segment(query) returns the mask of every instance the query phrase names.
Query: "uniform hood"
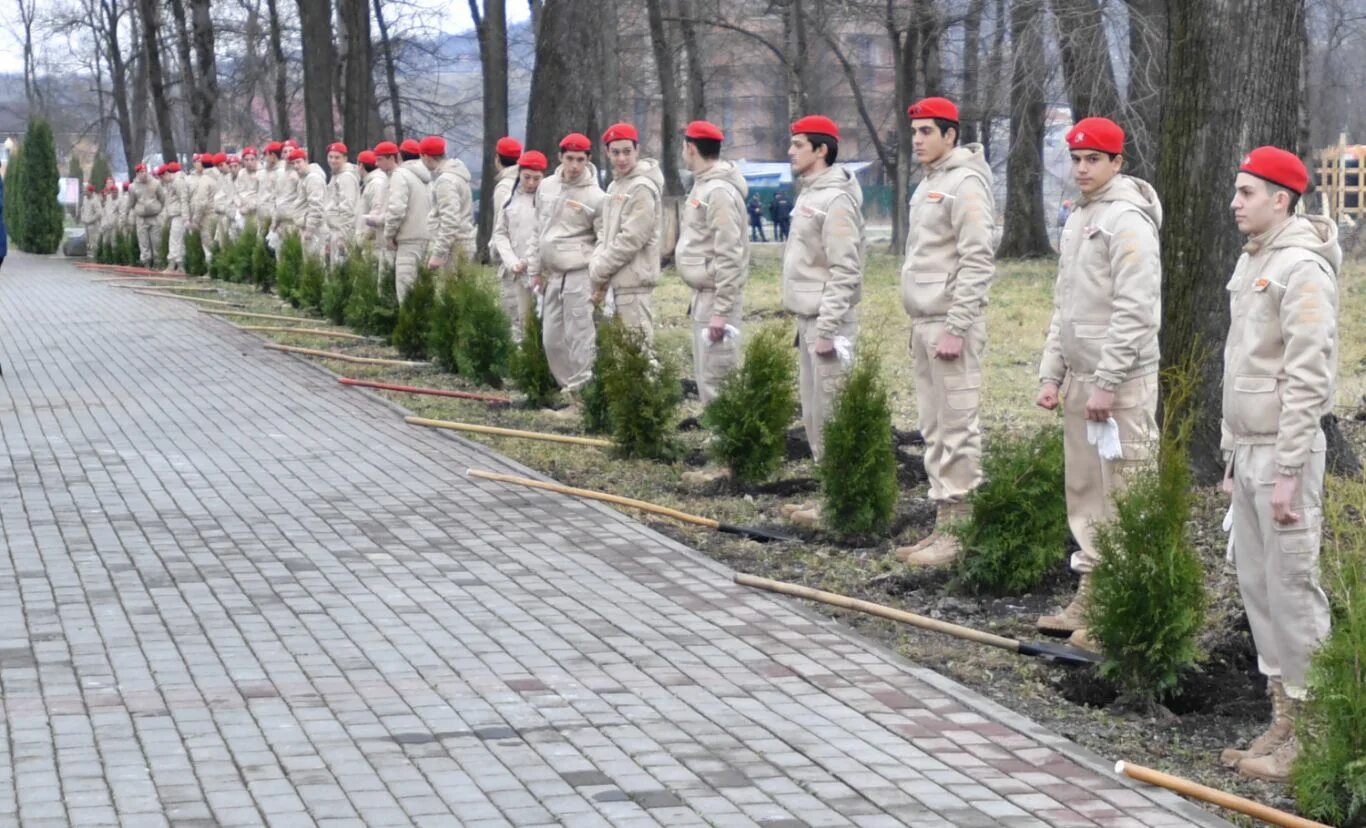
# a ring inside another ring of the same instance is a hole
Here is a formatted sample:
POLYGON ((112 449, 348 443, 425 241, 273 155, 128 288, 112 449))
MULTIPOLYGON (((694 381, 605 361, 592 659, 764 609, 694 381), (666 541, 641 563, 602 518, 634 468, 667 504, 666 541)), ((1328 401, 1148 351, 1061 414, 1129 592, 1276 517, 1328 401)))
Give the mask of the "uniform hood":
POLYGON ((516 164, 510 167, 506 167, 499 171, 496 180, 500 182, 507 180, 515 180, 519 177, 520 169, 516 164))
POLYGON ((659 162, 653 159, 641 158, 629 174, 620 179, 625 182, 637 178, 642 178, 655 184, 656 188, 662 193, 664 188, 664 180, 659 162))
POLYGON ((992 181, 992 173, 991 168, 986 158, 983 145, 979 143, 972 143, 953 148, 942 163, 941 169, 946 171, 961 168, 970 169, 983 175, 987 181, 992 181))
POLYGON ((1342 258, 1341 248, 1338 242, 1338 227, 1331 219, 1318 215, 1293 216, 1280 227, 1270 231, 1262 241, 1254 239, 1249 245, 1263 243, 1271 250, 1296 247, 1302 248, 1323 258, 1331 267, 1334 279, 1338 278, 1341 270, 1342 258))
POLYGON ((584 174, 577 181, 571 181, 565 178, 563 172, 564 168, 562 164, 555 170, 555 177, 560 181, 563 188, 568 189, 573 189, 587 187, 596 186, 600 180, 596 166, 590 161, 586 166, 584 174))
POLYGON ((831 189, 842 189, 853 197, 856 204, 861 208, 863 204, 863 196, 861 187, 854 175, 843 167, 836 166, 828 169, 816 177, 804 180, 801 185, 812 190, 831 189))
POLYGON ((319 163, 315 162, 311 162, 308 167, 309 174, 315 173, 325 181, 327 180, 327 174, 319 163))
POLYGON ((470 172, 464 163, 458 159, 454 158, 447 158, 438 169, 437 175, 443 175, 450 174, 462 179, 467 183, 470 181, 470 172))
POLYGON ((416 175, 424 184, 429 184, 432 178, 430 172, 420 159, 413 159, 402 162, 401 167, 407 169, 416 175))
POLYGON ((695 176, 698 181, 723 181, 736 189, 743 201, 748 195, 748 185, 737 165, 729 161, 718 161, 708 170, 695 176))
POLYGON ((1147 182, 1127 175, 1119 174, 1114 177, 1105 187, 1084 201, 1089 202, 1126 202, 1139 208, 1155 227, 1160 229, 1163 216, 1161 204, 1155 189, 1147 182))

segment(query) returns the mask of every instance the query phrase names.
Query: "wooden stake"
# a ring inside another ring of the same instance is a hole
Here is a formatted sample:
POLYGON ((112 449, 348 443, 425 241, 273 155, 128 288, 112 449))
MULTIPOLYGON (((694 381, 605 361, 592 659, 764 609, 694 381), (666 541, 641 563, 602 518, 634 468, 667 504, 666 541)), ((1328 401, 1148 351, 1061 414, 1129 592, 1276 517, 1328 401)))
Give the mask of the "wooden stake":
POLYGON ((235 317, 261 319, 315 324, 320 321, 312 318, 283 315, 254 313, 250 312, 229 310, 225 311, 204 309, 199 309, 199 313, 213 316, 226 317, 230 316, 235 317))
POLYGON ((135 289, 134 292, 143 295, 153 296, 165 298, 170 298, 188 302, 229 307, 241 307, 240 303, 236 303, 227 301, 206 299, 188 296, 184 296, 153 289, 135 289))
POLYGON ((409 416, 405 418, 405 422, 421 426, 502 436, 605 448, 609 448, 613 445, 610 441, 576 436, 526 431, 409 416))
POLYGON ((572 487, 551 482, 475 469, 467 469, 468 477, 518 485, 550 491, 562 494, 620 505, 671 518, 683 522, 716 529, 720 526, 719 521, 682 512, 671 508, 648 502, 597 491, 572 487))
POLYGON ((431 363, 425 362, 400 360, 396 359, 355 356, 322 350, 283 345, 274 342, 263 345, 267 349, 319 357, 347 362, 362 364, 385 365, 409 367, 429 367, 431 363))
POLYGON ((233 325, 239 330, 257 332, 284 333, 292 333, 351 340, 366 341, 367 337, 348 332, 309 328, 302 328, 283 326, 239 325, 233 325))
POLYGON ((182 293, 188 292, 195 293, 218 293, 219 289, 215 287, 183 284, 159 284, 153 285, 129 283, 109 283, 109 287, 139 290, 174 291, 182 293))
POLYGON ((1248 799, 1149 768, 1119 760, 1115 767, 1116 773, 1153 785, 1165 788, 1181 795, 1217 805, 1283 828, 1331 828, 1331 826, 1291 814, 1248 799))
MULTIPOLYGON (((438 396, 501 404, 511 404, 510 398, 501 396, 454 390, 410 386, 363 380, 339 376, 338 381, 345 385, 421 395, 438 396)), ((280 330, 294 330, 286 328, 280 330)))

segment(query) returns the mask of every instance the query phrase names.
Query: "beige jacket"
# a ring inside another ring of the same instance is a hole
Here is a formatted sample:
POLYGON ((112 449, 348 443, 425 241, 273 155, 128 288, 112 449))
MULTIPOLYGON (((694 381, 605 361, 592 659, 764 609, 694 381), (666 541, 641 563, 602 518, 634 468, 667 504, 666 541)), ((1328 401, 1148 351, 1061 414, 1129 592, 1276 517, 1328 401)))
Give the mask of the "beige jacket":
POLYGON ((828 339, 837 336, 841 328, 854 319, 854 311, 861 298, 865 245, 862 190, 854 176, 837 165, 816 176, 802 179, 801 190, 793 206, 791 225, 783 256, 781 280, 781 294, 784 308, 797 316, 815 318, 817 336, 828 339))
POLYGON ((988 292, 994 273, 993 241, 995 214, 991 169, 979 143, 952 149, 947 156, 929 167, 911 199, 905 259, 901 273, 901 293, 904 308, 913 321, 945 321, 946 331, 961 337, 984 315, 988 292))
POLYGON ((1311 452, 1325 446, 1319 420, 1332 409, 1337 369, 1337 282, 1342 260, 1336 225, 1326 217, 1296 216, 1248 242, 1228 284, 1232 320, 1224 352, 1222 444, 1226 452, 1239 443, 1274 444, 1278 473, 1297 475, 1311 452))
POLYGON ((235 183, 236 195, 236 205, 239 212, 245 216, 253 216, 258 209, 259 201, 259 187, 260 183, 259 174, 250 172, 243 167, 239 172, 235 183))
POLYGON ((145 183, 134 179, 129 192, 131 214, 139 221, 148 222, 159 218, 164 206, 164 200, 159 182, 149 178, 145 183))
POLYGON ((333 175, 326 188, 326 207, 325 214, 327 227, 335 234, 345 235, 348 239, 353 236, 360 207, 360 179, 359 168, 347 162, 340 173, 333 175))
POLYGON ((537 193, 538 211, 537 232, 533 238, 528 259, 528 272, 530 276, 560 274, 588 268, 601 228, 601 215, 606 195, 599 185, 597 169, 589 162, 580 178, 572 182, 563 179, 560 167, 555 174, 544 179, 537 193))
POLYGON ((178 172, 172 174, 170 179, 163 188, 166 201, 166 216, 172 218, 187 218, 190 214, 190 202, 192 190, 190 179, 185 172, 178 172))
POLYGON ((432 236, 430 254, 453 261, 457 254, 468 256, 472 255, 476 234, 473 222, 473 205, 469 171, 459 159, 447 158, 437 170, 432 172, 430 208, 428 223, 432 236))
POLYGON ((1112 390, 1125 381, 1158 371, 1159 358, 1161 262, 1158 236, 1163 212, 1156 191, 1147 182, 1120 174, 1094 195, 1082 198, 1064 226, 1054 297, 1054 308, 1040 369, 1041 381, 1060 384, 1068 373, 1084 378, 1093 377, 1097 388, 1112 390))
POLYGON ((294 222, 293 214, 299 178, 286 162, 280 162, 274 175, 274 184, 275 216, 278 222, 294 222))
MULTIPOLYGON (((508 204, 519 178, 520 169, 516 165, 500 170, 495 181, 493 200, 494 219, 493 224, 496 229, 505 205, 508 204)), ((490 256, 495 264, 501 264, 500 254, 491 238, 489 246, 490 256)))
POLYGON ((125 229, 131 229, 133 226, 132 213, 132 199, 130 194, 131 186, 129 191, 121 189, 118 197, 116 201, 116 215, 119 225, 125 229))
POLYGON ((194 179, 190 205, 190 222, 197 228, 203 228, 209 216, 213 211, 214 196, 217 191, 220 175, 216 168, 205 170, 194 179))
POLYGON ((589 266, 591 283, 595 289, 609 285, 618 290, 652 288, 658 283, 661 269, 659 246, 664 180, 657 161, 650 159, 640 159, 629 174, 610 183, 603 203, 601 231, 589 266))
POLYGON ((299 178, 295 190, 295 199, 292 211, 292 220, 304 232, 311 234, 318 234, 324 229, 324 220, 326 180, 321 166, 316 163, 309 163, 306 174, 299 178))
POLYGON ((499 262, 500 278, 510 278, 514 276, 512 267, 522 259, 528 258, 537 229, 537 210, 538 194, 530 194, 516 189, 504 206, 500 204, 489 247, 491 256, 499 262))
POLYGON ((428 220, 431 207, 430 173, 419 158, 403 162, 390 176, 385 197, 385 213, 383 231, 383 240, 390 245, 405 241, 425 241, 430 239, 428 220))
POLYGON ((83 225, 91 225, 98 224, 102 218, 102 211, 99 194, 87 193, 82 197, 80 212, 80 220, 83 225))
POLYGON ((218 182, 218 187, 214 195, 214 211, 221 216, 231 216, 236 208, 236 187, 235 180, 232 174, 226 171, 219 171, 218 182))
POLYGON ((363 243, 374 240, 376 236, 376 229, 365 220, 372 215, 378 221, 382 221, 388 177, 382 170, 377 168, 365 174, 364 184, 361 194, 356 226, 358 240, 363 243))
POLYGON ((261 167, 257 172, 256 197, 256 208, 259 222, 264 226, 274 220, 275 213, 275 187, 277 180, 275 170, 266 168, 264 161, 261 167))
POLYGON ((675 266, 682 280, 694 290, 715 292, 714 315, 729 316, 741 298, 748 275, 749 255, 747 204, 748 186, 736 165, 728 161, 718 161, 710 169, 695 176, 689 195, 684 203, 675 255, 675 266))

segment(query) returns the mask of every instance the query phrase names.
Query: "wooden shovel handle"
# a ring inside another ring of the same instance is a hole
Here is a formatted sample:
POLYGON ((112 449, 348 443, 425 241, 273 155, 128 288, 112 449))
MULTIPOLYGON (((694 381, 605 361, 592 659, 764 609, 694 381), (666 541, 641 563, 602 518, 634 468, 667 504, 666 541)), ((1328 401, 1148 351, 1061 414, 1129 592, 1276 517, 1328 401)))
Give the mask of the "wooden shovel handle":
POLYGON ((1285 828, 1332 828, 1327 825, 1297 816, 1248 799, 1142 766, 1121 761, 1116 764, 1116 772, 1134 779, 1170 790, 1184 796, 1203 801, 1256 818, 1267 823, 1285 828))
POLYGON ((612 446, 611 441, 568 435, 526 431, 522 430, 440 420, 411 416, 407 416, 404 421, 410 424, 434 428, 544 441, 606 448, 612 446))
POLYGON ((572 487, 544 481, 469 468, 467 476, 482 479, 519 485, 546 490, 562 494, 616 504, 671 518, 683 522, 715 529, 719 527, 719 521, 682 512, 671 508, 643 501, 591 490, 572 487))
POLYGON ((737 573, 734 578, 735 583, 742 585, 803 598, 896 621, 920 628, 1015 652, 1020 651, 1018 641, 993 634, 863 600, 793 584, 741 573, 737 573))

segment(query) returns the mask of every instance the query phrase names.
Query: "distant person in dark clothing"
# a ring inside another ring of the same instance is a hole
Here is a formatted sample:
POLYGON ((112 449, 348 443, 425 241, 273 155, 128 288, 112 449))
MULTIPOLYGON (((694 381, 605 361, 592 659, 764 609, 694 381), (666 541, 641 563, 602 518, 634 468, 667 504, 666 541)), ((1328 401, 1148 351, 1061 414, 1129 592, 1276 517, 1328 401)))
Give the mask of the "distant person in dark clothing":
POLYGON ((767 242, 763 225, 763 207, 758 195, 753 195, 748 204, 748 211, 750 223, 751 237, 751 241, 767 242))
POLYGON ((790 224, 791 204, 787 199, 784 193, 778 192, 775 196, 769 207, 770 216, 773 222, 776 241, 783 241, 787 240, 790 224))

